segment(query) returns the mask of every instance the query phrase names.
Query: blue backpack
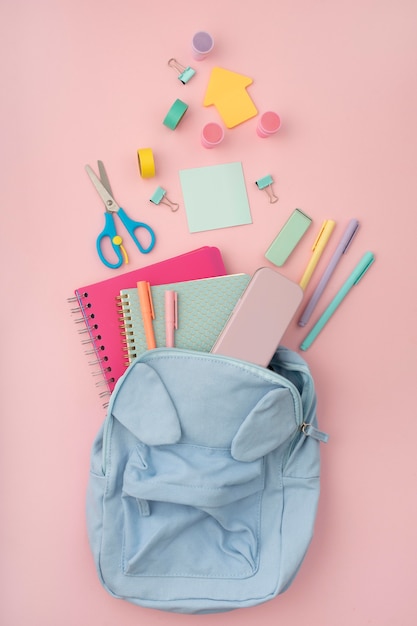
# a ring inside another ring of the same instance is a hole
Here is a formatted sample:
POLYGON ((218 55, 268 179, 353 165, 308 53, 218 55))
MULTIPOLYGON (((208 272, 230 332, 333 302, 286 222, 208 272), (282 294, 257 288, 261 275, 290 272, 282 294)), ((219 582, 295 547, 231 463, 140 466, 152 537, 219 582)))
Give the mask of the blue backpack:
POLYGON ((101 582, 112 595, 142 606, 182 613, 211 613, 252 606, 271 599, 288 588, 300 567, 312 537, 319 494, 319 442, 328 438, 317 429, 315 390, 307 364, 295 353, 280 346, 267 369, 228 357, 185 350, 160 348, 146 352, 132 363, 118 383, 111 397, 107 416, 93 446, 87 501, 87 521, 90 544, 101 582))

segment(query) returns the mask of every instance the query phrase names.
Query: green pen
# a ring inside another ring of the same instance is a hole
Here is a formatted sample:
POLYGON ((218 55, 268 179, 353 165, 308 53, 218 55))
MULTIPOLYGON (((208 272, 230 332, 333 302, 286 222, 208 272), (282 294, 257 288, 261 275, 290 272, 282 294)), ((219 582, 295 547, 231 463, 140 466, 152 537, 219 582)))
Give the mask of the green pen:
POLYGON ((308 349, 347 295, 353 286, 357 284, 375 260, 375 255, 371 252, 366 252, 343 285, 315 324, 300 345, 300 349, 304 351, 308 349))

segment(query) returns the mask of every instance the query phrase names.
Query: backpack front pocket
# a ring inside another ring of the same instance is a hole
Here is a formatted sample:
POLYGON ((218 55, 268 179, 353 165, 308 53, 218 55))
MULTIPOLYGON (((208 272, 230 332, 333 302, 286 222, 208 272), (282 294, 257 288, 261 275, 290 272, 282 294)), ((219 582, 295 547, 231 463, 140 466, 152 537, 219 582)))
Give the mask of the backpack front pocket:
POLYGON ((125 574, 135 576, 173 576, 223 578, 243 578, 251 576, 257 569, 259 548, 258 544, 261 500, 264 486, 264 459, 248 462, 237 461, 231 456, 230 449, 214 448, 188 444, 178 444, 149 447, 139 443, 131 454, 125 469, 123 481, 124 536, 122 562, 125 574))

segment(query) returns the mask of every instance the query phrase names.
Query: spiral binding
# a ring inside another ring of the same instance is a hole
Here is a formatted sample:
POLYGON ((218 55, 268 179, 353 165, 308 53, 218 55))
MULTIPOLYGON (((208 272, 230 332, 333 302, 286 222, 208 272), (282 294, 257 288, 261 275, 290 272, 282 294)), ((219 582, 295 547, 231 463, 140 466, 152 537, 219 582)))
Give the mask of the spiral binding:
POLYGON ((127 294, 124 294, 116 296, 116 305, 118 313, 120 333, 122 338, 122 347, 124 363, 127 368, 136 356, 136 348, 134 340, 134 335, 132 330, 130 305, 128 296, 127 294))
MULTIPOLYGON (((98 389, 104 386, 107 388, 100 391, 99 396, 102 400, 109 397, 111 393, 109 385, 116 381, 111 375, 111 367, 108 363, 108 359, 105 346, 102 342, 102 338, 99 331, 99 326, 95 320, 93 304, 88 299, 88 293, 78 293, 74 296, 67 299, 70 305, 78 303, 77 307, 71 307, 70 312, 74 319, 76 325, 83 324, 83 327, 77 330, 79 335, 88 335, 88 337, 80 340, 83 346, 92 346, 84 351, 86 356, 96 356, 94 360, 88 362, 89 366, 95 368, 92 372, 93 377, 100 377, 100 380, 96 380, 95 385, 98 389)), ((102 404, 103 408, 108 408, 108 401, 102 404)))

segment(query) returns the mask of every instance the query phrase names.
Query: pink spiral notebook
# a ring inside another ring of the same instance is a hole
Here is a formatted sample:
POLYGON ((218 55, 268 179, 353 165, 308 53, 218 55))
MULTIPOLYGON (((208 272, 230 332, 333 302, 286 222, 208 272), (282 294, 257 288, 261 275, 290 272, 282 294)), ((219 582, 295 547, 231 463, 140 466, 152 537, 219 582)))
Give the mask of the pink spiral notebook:
POLYGON ((219 248, 205 246, 190 252, 92 284, 80 287, 74 291, 83 318, 75 320, 84 326, 79 332, 86 336, 87 352, 91 357, 90 365, 98 367, 98 378, 96 385, 101 388, 100 397, 104 398, 111 393, 117 381, 125 371, 123 346, 118 312, 115 302, 122 289, 134 288, 139 280, 145 280, 154 285, 221 276, 227 274, 219 248))

